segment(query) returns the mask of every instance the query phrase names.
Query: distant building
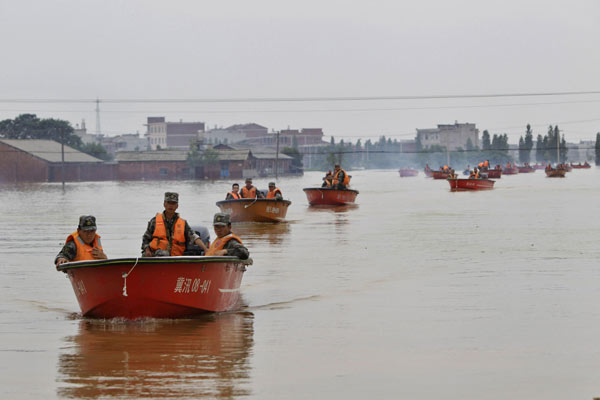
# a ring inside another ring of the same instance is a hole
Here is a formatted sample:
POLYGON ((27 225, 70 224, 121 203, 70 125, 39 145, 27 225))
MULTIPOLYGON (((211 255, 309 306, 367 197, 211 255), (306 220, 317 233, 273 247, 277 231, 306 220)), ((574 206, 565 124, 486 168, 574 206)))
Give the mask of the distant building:
POLYGON ((96 181, 111 180, 116 178, 116 164, 107 164, 101 160, 79 151, 68 146, 64 146, 64 165, 62 161, 63 154, 61 143, 50 140, 29 139, 25 140, 11 139, 0 139, 0 152, 2 156, 0 160, 0 182, 62 182, 64 170, 64 181, 96 181))
POLYGON ((580 141, 579 144, 571 143, 567 143, 568 152, 567 155, 568 160, 575 162, 583 162, 587 161, 590 162, 595 161, 595 141, 580 141))
POLYGON ((250 123, 246 124, 241 124, 235 125, 225 128, 215 128, 204 133, 201 136, 206 144, 216 145, 221 144, 233 144, 245 142, 249 140, 259 140, 267 136, 268 132, 268 128, 255 123, 250 123))
POLYGON ((157 148, 187 150, 192 142, 196 142, 205 129, 205 122, 167 122, 164 117, 147 117, 147 131, 146 136, 148 140, 151 150, 156 150, 157 148))
POLYGON ((479 147, 479 131, 475 126, 475 124, 468 123, 460 124, 456 121, 455 124, 449 125, 438 125, 437 128, 429 129, 417 129, 417 140, 420 141, 422 147, 426 149, 434 145, 438 145, 444 147, 449 150, 466 149, 469 138, 473 148, 479 147))
POLYGON ((183 180, 193 178, 193 174, 187 161, 188 151, 182 150, 163 150, 157 151, 128 152, 126 151, 116 153, 116 160, 118 163, 118 175, 120 180, 183 180))
POLYGON ((74 129, 74 134, 80 137, 83 143, 85 144, 96 143, 100 142, 102 135, 98 135, 92 134, 87 133, 86 125, 84 119, 82 119, 81 125, 77 124, 76 125, 74 129))
POLYGON ((147 151, 149 146, 148 142, 148 138, 144 137, 140 137, 139 133, 135 134, 125 134, 112 137, 102 137, 102 138, 100 143, 106 148, 108 152, 114 155, 118 152, 125 151, 147 151))

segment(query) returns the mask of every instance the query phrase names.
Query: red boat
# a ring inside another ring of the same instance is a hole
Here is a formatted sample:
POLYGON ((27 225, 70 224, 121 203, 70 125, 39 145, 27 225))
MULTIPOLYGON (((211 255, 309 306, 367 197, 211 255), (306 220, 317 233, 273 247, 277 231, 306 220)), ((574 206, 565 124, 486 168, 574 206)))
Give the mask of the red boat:
POLYGON ((322 188, 305 188, 303 189, 306 194, 308 201, 310 205, 341 205, 354 203, 359 191, 350 189, 341 190, 329 188, 322 188))
POLYGON ((456 191, 479 190, 488 190, 493 188, 495 181, 488 179, 476 179, 454 178, 449 178, 448 181, 450 185, 451 191, 456 191))
POLYGON ((507 175, 518 174, 519 172, 519 168, 515 166, 510 166, 512 167, 505 167, 502 171, 503 174, 507 175))
POLYGON ((537 170, 531 166, 518 166, 518 172, 521 173, 533 173, 537 170))
POLYGON ((542 170, 546 168, 546 164, 545 163, 539 164, 538 165, 537 163, 532 166, 535 170, 542 170))
POLYGON ((548 178, 549 177, 565 177, 565 175, 567 171, 564 169, 546 169, 545 172, 548 178))
POLYGON ((584 169, 591 168, 591 165, 589 163, 585 162, 584 164, 578 163, 580 164, 574 164, 572 163, 570 164, 572 168, 577 169, 584 169))
POLYGON ((418 171, 414 169, 410 168, 401 168, 399 171, 400 177, 411 177, 416 176, 418 175, 418 171))
POLYGON ((487 175, 487 178, 494 179, 500 179, 502 174, 502 170, 500 169, 490 169, 481 171, 482 176, 483 175, 487 175))
POLYGON ((437 170, 433 171, 432 169, 432 178, 435 179, 446 179, 450 176, 450 172, 439 171, 437 170))
POLYGON ((247 265, 251 264, 252 260, 241 260, 235 257, 219 256, 183 256, 179 257, 129 258, 72 262, 57 266, 57 270, 64 272, 68 275, 80 306, 83 316, 106 318, 120 317, 130 319, 146 317, 159 318, 179 318, 207 312, 216 312, 232 310, 237 306, 242 277, 247 265))
POLYGON ((232 222, 278 222, 283 221, 287 213, 287 210, 292 201, 287 200, 266 199, 235 199, 231 200, 225 200, 215 203, 221 210, 221 212, 229 214, 232 222))

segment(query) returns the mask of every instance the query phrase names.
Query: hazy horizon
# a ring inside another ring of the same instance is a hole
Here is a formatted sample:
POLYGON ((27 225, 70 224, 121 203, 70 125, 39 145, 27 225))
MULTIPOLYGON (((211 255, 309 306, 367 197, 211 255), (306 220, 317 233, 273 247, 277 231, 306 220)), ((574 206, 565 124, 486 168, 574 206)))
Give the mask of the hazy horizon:
POLYGON ((598 74, 600 26, 595 22, 600 11, 600 2, 512 1, 497 3, 425 1, 414 5, 383 1, 353 4, 338 1, 283 4, 275 1, 236 2, 213 4, 190 1, 161 2, 155 1, 46 1, 33 0, 16 3, 0 2, 0 30, 8 60, 1 71, 0 119, 13 118, 23 113, 34 113, 43 118, 61 118, 77 125, 84 118, 89 132, 96 132, 95 99, 142 99, 144 103, 101 103, 101 133, 111 136, 144 131, 147 116, 164 116, 170 121, 205 121, 207 128, 254 122, 273 130, 323 128, 325 136, 354 141, 382 136, 402 140, 414 138, 417 128, 432 128, 440 124, 475 123, 480 132, 486 129, 492 134, 508 134, 510 143, 516 143, 529 122, 535 135, 545 134, 549 125, 558 125, 568 141, 593 140, 600 129, 600 115, 596 112, 600 94, 521 97, 328 101, 218 102, 159 102, 167 99, 322 98, 424 96, 483 94, 594 92, 600 89, 598 74), (36 99, 91 100, 85 103, 37 103, 12 101, 36 99))

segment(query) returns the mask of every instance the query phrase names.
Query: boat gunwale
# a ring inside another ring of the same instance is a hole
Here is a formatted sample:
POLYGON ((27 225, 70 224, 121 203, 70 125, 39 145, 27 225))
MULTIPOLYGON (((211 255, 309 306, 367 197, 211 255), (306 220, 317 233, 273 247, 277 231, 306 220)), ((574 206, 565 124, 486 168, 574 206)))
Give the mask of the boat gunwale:
POLYGON ((240 199, 236 199, 222 200, 216 202, 217 206, 221 204, 239 203, 252 202, 270 202, 272 203, 277 202, 281 202, 287 205, 287 206, 291 205, 292 202, 290 200, 280 199, 275 199, 255 198, 244 198, 240 199))
POLYGON ((251 265, 253 263, 252 259, 242 260, 237 257, 229 256, 171 256, 167 257, 141 257, 137 258, 133 257, 95 260, 87 260, 64 263, 56 266, 57 271, 65 272, 72 270, 91 267, 89 268, 103 267, 121 264, 127 264, 134 263, 138 266, 145 264, 161 264, 184 263, 217 263, 230 262, 247 265, 251 265))
POLYGON ((313 187, 309 187, 307 188, 303 188, 303 191, 315 190, 324 191, 333 191, 350 192, 354 192, 359 195, 359 191, 354 189, 339 189, 331 188, 313 187))

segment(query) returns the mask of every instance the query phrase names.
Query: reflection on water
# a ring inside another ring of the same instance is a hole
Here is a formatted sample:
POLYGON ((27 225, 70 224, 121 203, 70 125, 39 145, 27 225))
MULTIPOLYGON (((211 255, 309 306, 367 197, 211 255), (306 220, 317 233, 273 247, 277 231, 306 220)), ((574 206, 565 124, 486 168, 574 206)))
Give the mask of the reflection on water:
POLYGON ((280 244, 289 236, 290 230, 290 225, 288 222, 270 223, 264 223, 252 222, 250 223, 241 223, 233 224, 232 230, 236 235, 240 236, 242 240, 247 239, 267 240, 272 244, 280 244))
POLYGON ((343 213, 358 208, 358 204, 347 204, 343 205, 308 205, 308 212, 324 212, 343 213))
POLYGON ((146 397, 195 398, 206 396, 221 398, 234 398, 251 394, 247 385, 249 377, 249 358, 253 344, 253 316, 252 312, 209 314, 201 319, 185 320, 161 320, 151 319, 140 321, 125 322, 120 320, 81 320, 78 335, 63 338, 65 344, 59 357, 58 395, 71 398, 103 398, 107 397, 130 398, 146 397))

